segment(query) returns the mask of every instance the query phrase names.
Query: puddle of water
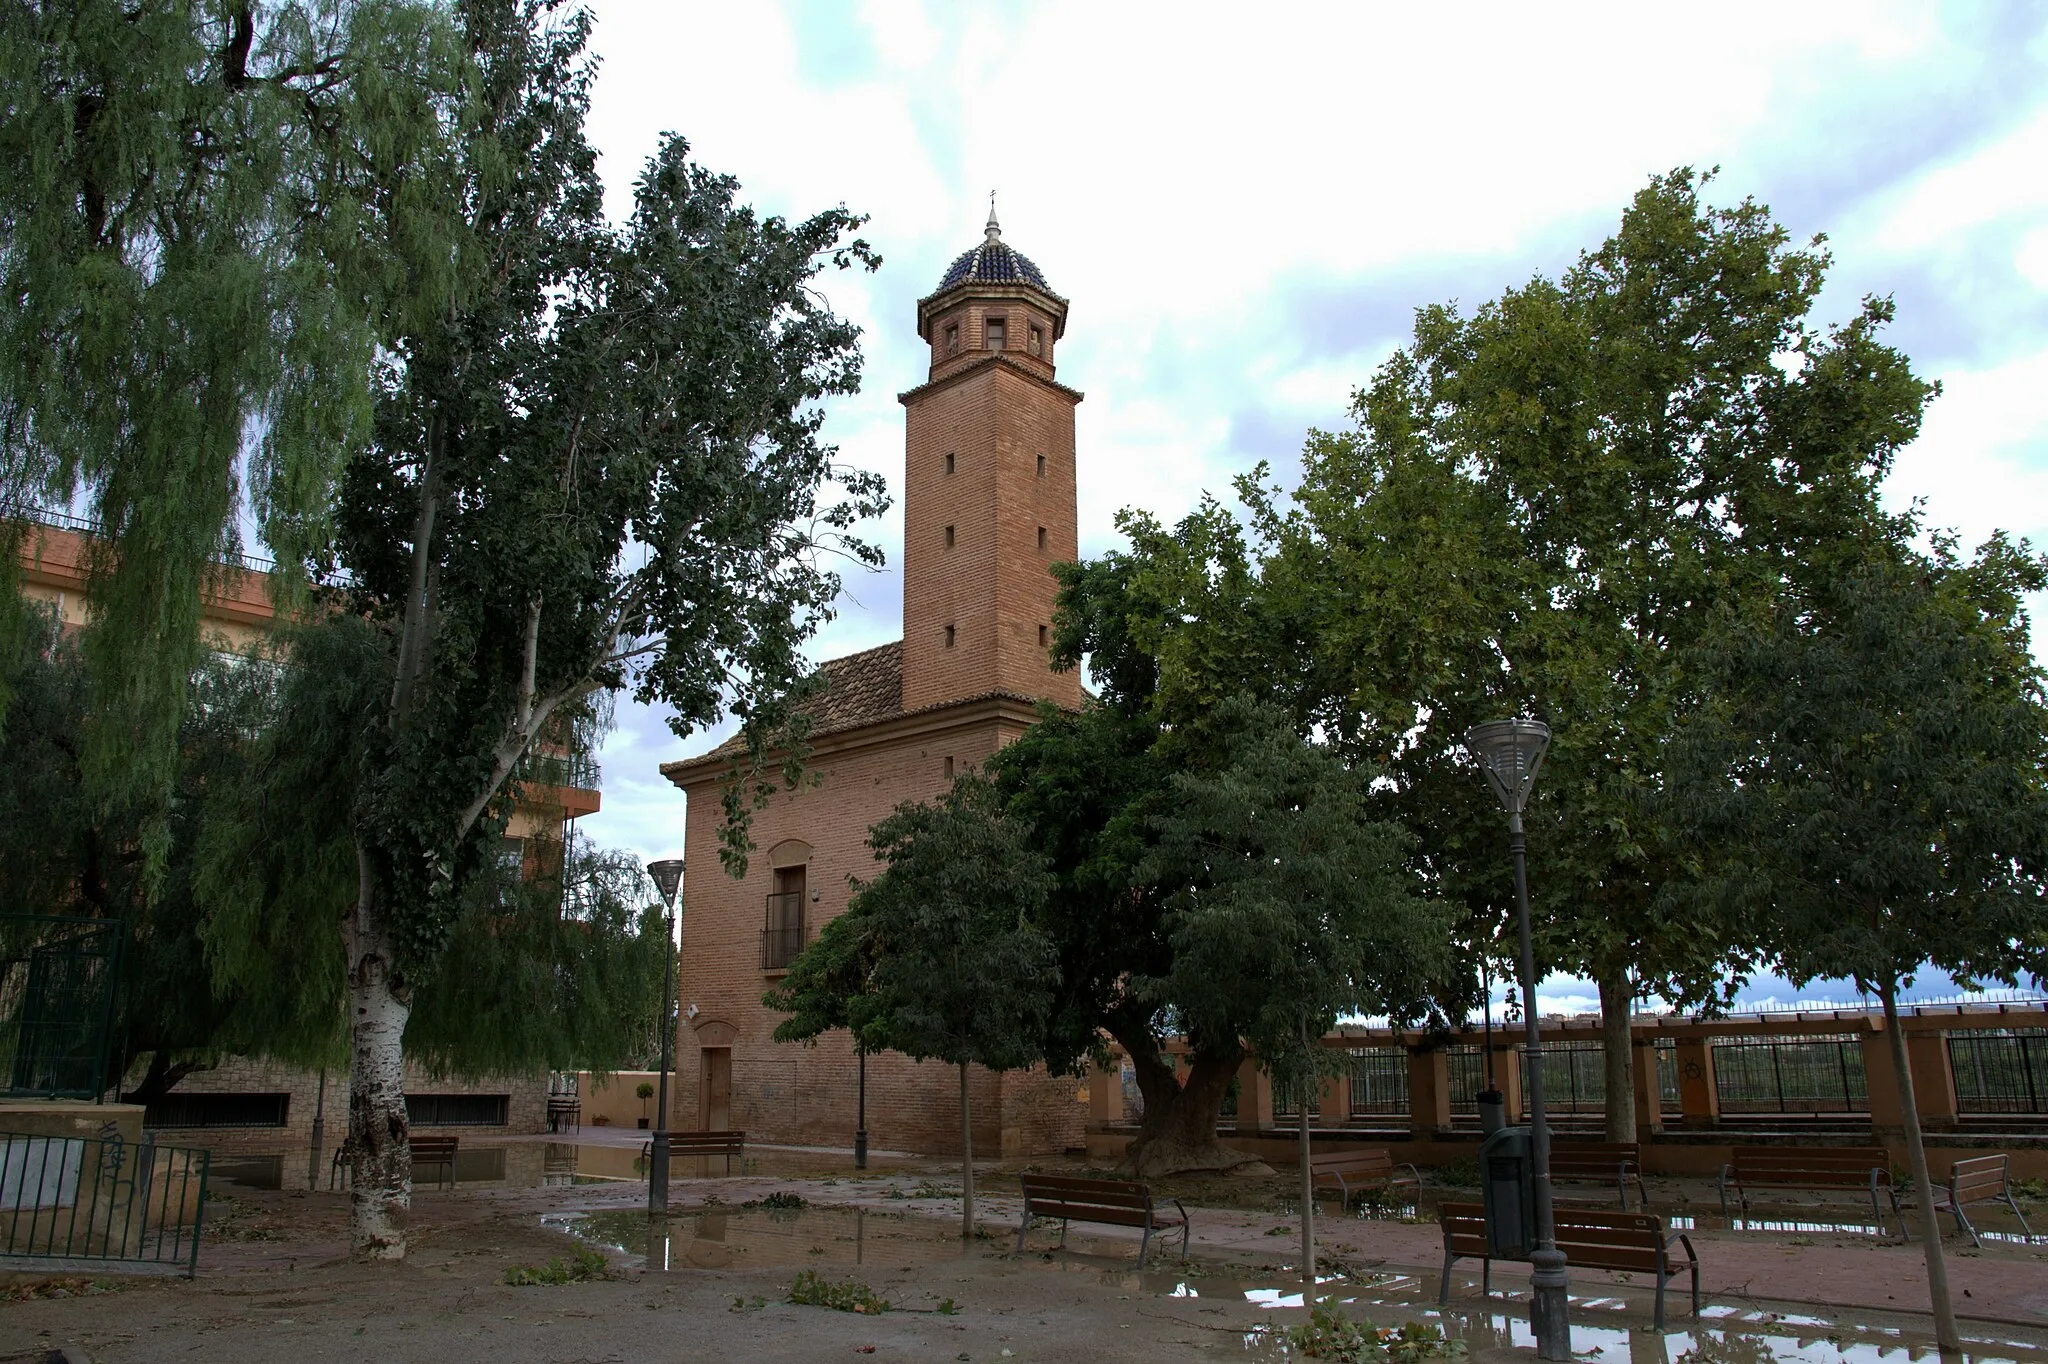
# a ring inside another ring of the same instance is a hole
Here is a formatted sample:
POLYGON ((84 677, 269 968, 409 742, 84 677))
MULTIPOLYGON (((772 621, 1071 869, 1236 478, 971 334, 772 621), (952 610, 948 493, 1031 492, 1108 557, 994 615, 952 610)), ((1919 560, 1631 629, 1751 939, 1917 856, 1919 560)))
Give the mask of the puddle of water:
MULTIPOLYGON (((1675 1286, 1666 1301, 1672 1328, 1660 1333, 1649 1327, 1649 1295, 1588 1292, 1571 1296, 1573 1356, 1590 1364, 1774 1364, 1779 1361, 1819 1364, 1939 1364, 1940 1357, 1930 1334, 1881 1321, 1859 1322, 1707 1304, 1698 1321, 1689 1320, 1675 1286)), ((1433 1321, 1473 1354, 1498 1347, 1534 1348, 1527 1322, 1526 1291, 1497 1293, 1490 1303, 1459 1299, 1459 1292, 1476 1292, 1477 1284, 1455 1287, 1448 1311, 1435 1308, 1435 1275, 1388 1275, 1353 1284, 1321 1284, 1317 1298, 1323 1306, 1339 1308, 1348 1318, 1390 1326, 1409 1320, 1433 1321)), ((1203 1295, 1220 1298, 1236 1286, 1245 1300, 1267 1310, 1295 1309, 1245 1336, 1246 1351, 1255 1358, 1288 1359, 1284 1328, 1298 1321, 1303 1299, 1299 1284, 1272 1283, 1241 1286, 1220 1280, 1199 1285, 1203 1295)), ((2048 1335, 2009 1327, 1966 1327, 1963 1358, 1970 1364, 2048 1364, 2048 1335)))
MULTIPOLYGON (((647 1180, 647 1163, 638 1146, 555 1142, 523 1142, 500 1145, 465 1145, 459 1148, 452 1177, 455 1184, 536 1188, 647 1180)), ((213 1152, 209 1176, 215 1183, 262 1190, 326 1189, 334 1185, 331 1147, 314 1158, 310 1181, 307 1149, 289 1150, 224 1149, 213 1152)), ((853 1176, 852 1156, 832 1152, 758 1150, 730 1163, 730 1175, 853 1176)), ((675 1157, 670 1165, 672 1182, 726 1178, 729 1164, 723 1157, 675 1157)), ((427 1196, 448 1183, 445 1169, 425 1166, 416 1173, 416 1191, 427 1196)), ((866 1175, 881 1178, 889 1171, 877 1163, 866 1175)))
POLYGON ((899 1267, 1000 1255, 1013 1243, 998 1232, 963 1244, 953 1224, 941 1219, 856 1208, 706 1209, 652 1221, 639 1209, 543 1215, 541 1223, 627 1255, 629 1264, 653 1270, 799 1266, 844 1266, 899 1267))

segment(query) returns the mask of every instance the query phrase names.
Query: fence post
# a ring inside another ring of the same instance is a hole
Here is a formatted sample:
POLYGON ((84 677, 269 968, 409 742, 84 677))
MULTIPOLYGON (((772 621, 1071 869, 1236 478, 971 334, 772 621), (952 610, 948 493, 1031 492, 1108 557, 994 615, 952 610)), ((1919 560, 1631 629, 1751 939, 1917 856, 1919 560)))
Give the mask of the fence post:
POLYGON ((1881 1020, 1872 1019, 1872 1025, 1858 1035, 1864 1067, 1869 1117, 1874 1134, 1901 1135, 1904 1129, 1903 1107, 1893 1071, 1886 1034, 1881 1020))
POLYGON ((1123 1118, 1122 1070, 1122 1056, 1113 1056, 1108 1066, 1091 1063, 1089 1075, 1089 1127, 1100 1129, 1123 1118))
POLYGON ((1433 1137, 1448 1132, 1452 1123, 1448 1055, 1442 1048, 1425 1045, 1409 1048, 1409 1089, 1411 1134, 1418 1139, 1433 1137))
POLYGON ((1638 1036, 1631 1039, 1631 1059, 1637 1132, 1639 1137, 1661 1134, 1663 1130, 1663 1110, 1655 1038, 1638 1036))
POLYGON ((1676 1042, 1675 1059, 1679 1077, 1681 1120, 1685 1127, 1716 1127, 1719 1120, 1719 1104, 1711 1042, 1706 1036, 1678 1038, 1676 1042))
POLYGON ((1503 1112, 1508 1123, 1520 1123, 1528 1120, 1524 1109, 1524 1092, 1522 1052, 1516 1044, 1496 1041, 1493 1058, 1495 1082, 1503 1096, 1503 1112))
POLYGON ((1322 1077, 1317 1116, 1322 1126, 1342 1126, 1349 1121, 1350 1077, 1348 1066, 1344 1071, 1322 1077))
POLYGON ((1240 1089, 1237 1107, 1237 1132, 1248 1135, 1262 1133, 1273 1124, 1273 1098, 1270 1078, 1253 1057, 1248 1057, 1242 1064, 1239 1074, 1240 1089))
POLYGON ((1959 1108, 1948 1040, 1944 1030, 1915 1028, 1906 1032, 1907 1051, 1918 1111, 1923 1127, 1951 1129, 1959 1124, 1959 1108))

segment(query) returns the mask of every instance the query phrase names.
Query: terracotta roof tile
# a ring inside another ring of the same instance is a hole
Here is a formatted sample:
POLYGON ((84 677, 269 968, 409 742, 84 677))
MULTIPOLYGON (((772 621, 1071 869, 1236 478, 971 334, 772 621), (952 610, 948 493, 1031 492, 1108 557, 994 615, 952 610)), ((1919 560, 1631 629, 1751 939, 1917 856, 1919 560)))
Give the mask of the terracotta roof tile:
MULTIPOLYGON (((825 679, 825 691, 809 705, 813 737, 858 727, 893 718, 902 712, 902 644, 900 640, 820 664, 819 672, 825 679)), ((745 750, 745 740, 736 734, 703 757, 727 757, 745 750)))

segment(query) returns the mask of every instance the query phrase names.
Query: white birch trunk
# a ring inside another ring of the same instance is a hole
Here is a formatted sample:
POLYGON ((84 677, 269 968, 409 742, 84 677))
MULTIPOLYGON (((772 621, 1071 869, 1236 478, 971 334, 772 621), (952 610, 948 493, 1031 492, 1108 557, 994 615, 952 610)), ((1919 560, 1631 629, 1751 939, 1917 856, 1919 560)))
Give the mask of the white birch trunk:
POLYGON ((359 853, 359 899, 344 928, 351 1014, 351 1058, 348 1129, 352 1153, 351 1245, 356 1257, 373 1260, 402 1260, 406 1255, 411 1189, 409 1131, 403 1088, 403 1034, 411 1007, 394 979, 392 946, 377 901, 369 860, 359 853))

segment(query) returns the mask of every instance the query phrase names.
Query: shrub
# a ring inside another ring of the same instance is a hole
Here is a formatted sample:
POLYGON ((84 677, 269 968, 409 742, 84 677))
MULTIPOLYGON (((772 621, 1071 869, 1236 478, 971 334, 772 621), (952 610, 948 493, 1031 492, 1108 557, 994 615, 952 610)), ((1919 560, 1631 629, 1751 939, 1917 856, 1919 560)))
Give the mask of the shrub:
POLYGON ((799 1272, 786 1300, 791 1304, 819 1306, 852 1313, 875 1315, 891 1310, 891 1304, 880 1297, 865 1283, 851 1280, 840 1283, 829 1282, 812 1269, 799 1272))
POLYGON ((549 1286, 612 1278, 605 1255, 585 1248, 568 1261, 556 1256, 543 1266, 516 1266, 505 1271, 504 1283, 513 1286, 549 1286))

